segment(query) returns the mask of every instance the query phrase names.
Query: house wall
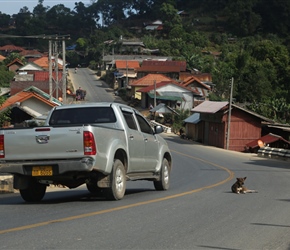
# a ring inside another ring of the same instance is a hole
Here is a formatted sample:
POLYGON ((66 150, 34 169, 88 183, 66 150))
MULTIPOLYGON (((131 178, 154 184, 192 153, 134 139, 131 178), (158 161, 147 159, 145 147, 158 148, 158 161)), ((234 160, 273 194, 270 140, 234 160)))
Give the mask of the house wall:
MULTIPOLYGON (((233 109, 231 116, 230 131, 229 146, 229 150, 237 151, 242 152, 246 150, 246 144, 256 139, 260 138, 261 134, 261 120, 258 118, 250 114, 238 109, 233 109)), ((208 145, 226 149, 226 137, 228 125, 228 113, 224 114, 222 112, 218 112, 214 114, 201 114, 201 120, 203 120, 203 126, 204 130, 203 137, 203 142, 208 145)))
MULTIPOLYGON (((242 151, 246 150, 246 144, 252 141, 261 137, 261 120, 258 118, 247 113, 237 109, 233 109, 232 112, 230 126, 230 130, 229 149, 231 150, 238 151, 242 152, 242 151)), ((226 130, 227 130, 227 126, 228 114, 226 114, 223 118, 224 123, 225 121, 226 126, 226 130)))
POLYGON ((181 103, 180 108, 186 110, 191 110, 193 107, 193 96, 192 92, 188 91, 187 91, 183 88, 181 88, 175 85, 169 84, 157 89, 159 93, 166 92, 173 92, 182 93, 183 97, 184 100, 181 103))
POLYGON ((202 142, 202 128, 201 123, 196 124, 190 123, 186 123, 185 128, 185 133, 188 138, 194 140, 192 141, 202 142))
POLYGON ((13 65, 9 66, 9 71, 14 71, 14 72, 18 70, 20 66, 21 65, 15 64, 11 64, 13 65))
MULTIPOLYGON (((25 89, 31 86, 34 86, 38 88, 48 94, 49 94, 50 90, 49 89, 49 83, 45 81, 45 82, 26 81, 13 81, 11 82, 10 83, 11 92, 11 96, 16 94, 25 89)), ((53 92, 52 95, 55 99, 56 97, 56 83, 54 82, 52 82, 52 88, 53 92)), ((59 85, 58 93, 58 97, 62 97, 62 82, 60 82, 59 85)))
POLYGON ((36 113, 40 114, 36 116, 40 116, 46 113, 52 109, 52 107, 40 101, 36 98, 29 98, 21 103, 21 106, 24 106, 31 109, 34 112, 32 113, 38 114, 36 113))

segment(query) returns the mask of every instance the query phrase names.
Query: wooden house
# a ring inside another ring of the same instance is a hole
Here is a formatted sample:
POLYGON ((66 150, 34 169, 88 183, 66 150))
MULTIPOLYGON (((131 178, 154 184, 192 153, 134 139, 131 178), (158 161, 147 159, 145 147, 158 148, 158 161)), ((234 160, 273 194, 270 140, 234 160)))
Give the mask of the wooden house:
POLYGON ((21 61, 22 60, 20 60, 16 58, 17 59, 14 59, 11 63, 10 62, 7 66, 9 70, 9 71, 13 71, 15 72, 21 67, 24 65, 21 61))
POLYGON ((137 76, 136 69, 140 67, 140 65, 138 61, 118 60, 115 61, 116 68, 115 77, 117 82, 116 82, 118 86, 117 87, 118 89, 125 88, 131 83, 134 78, 135 80, 137 76))
POLYGON ((191 110, 195 113, 200 113, 201 131, 199 131, 201 142, 208 145, 240 152, 246 151, 246 144, 261 137, 262 127, 262 122, 266 121, 274 123, 273 121, 256 113, 249 111, 234 104, 231 105, 231 114, 229 119, 229 102, 219 102, 205 101, 191 110), (228 131, 230 136, 227 138, 228 131))
POLYGON ((186 61, 172 61, 152 60, 144 60, 141 65, 141 67, 137 69, 137 77, 138 79, 143 77, 149 74, 162 74, 175 80, 180 80, 180 76, 181 72, 186 72, 186 61))

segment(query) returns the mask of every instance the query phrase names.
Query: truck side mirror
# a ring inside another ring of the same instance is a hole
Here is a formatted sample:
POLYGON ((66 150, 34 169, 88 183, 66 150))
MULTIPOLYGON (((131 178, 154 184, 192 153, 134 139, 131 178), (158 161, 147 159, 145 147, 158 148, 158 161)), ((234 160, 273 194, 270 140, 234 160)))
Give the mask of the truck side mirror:
POLYGON ((164 132, 164 130, 162 126, 158 125, 156 125, 155 127, 154 125, 154 130, 155 134, 158 134, 164 132))

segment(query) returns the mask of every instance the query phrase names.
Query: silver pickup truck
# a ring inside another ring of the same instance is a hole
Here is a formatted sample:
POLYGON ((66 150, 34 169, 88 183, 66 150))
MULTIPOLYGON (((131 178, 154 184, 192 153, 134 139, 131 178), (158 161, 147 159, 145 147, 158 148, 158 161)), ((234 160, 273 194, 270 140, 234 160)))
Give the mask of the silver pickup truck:
POLYGON ((28 202, 41 201, 45 194, 48 185, 62 185, 73 189, 85 183, 88 190, 97 195, 104 195, 110 199, 117 200, 122 199, 125 193, 127 180, 144 180, 153 181, 156 190, 165 190, 169 189, 170 173, 172 166, 172 157, 166 141, 159 135, 164 129, 160 126, 152 127, 144 117, 135 109, 125 105, 116 103, 89 103, 74 105, 66 105, 53 108, 50 112, 44 126, 25 128, 9 128, 0 130, 0 172, 14 174, 14 188, 19 190, 23 199, 28 202))

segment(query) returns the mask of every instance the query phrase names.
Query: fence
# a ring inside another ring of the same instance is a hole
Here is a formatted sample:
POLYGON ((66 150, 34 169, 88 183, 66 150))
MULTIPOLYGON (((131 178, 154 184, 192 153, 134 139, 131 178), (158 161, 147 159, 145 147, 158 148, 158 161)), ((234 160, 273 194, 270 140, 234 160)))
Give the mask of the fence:
POLYGON ((267 147, 263 147, 258 150, 258 156, 266 157, 271 158, 277 158, 285 160, 290 160, 290 150, 286 149, 278 148, 267 147))

